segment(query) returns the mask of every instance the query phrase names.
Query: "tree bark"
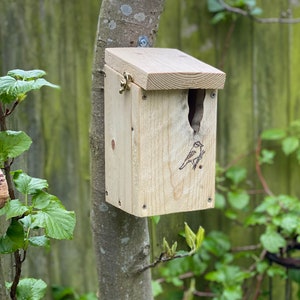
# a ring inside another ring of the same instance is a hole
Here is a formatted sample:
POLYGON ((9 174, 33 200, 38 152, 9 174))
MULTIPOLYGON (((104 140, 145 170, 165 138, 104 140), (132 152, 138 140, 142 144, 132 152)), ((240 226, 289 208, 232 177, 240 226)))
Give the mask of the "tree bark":
POLYGON ((111 299, 152 299, 151 282, 151 276, 150 271, 138 272, 141 267, 149 262, 150 248, 147 219, 134 217, 116 208, 105 202, 105 185, 104 128, 104 74, 103 70, 104 64, 104 51, 106 47, 125 47, 152 46, 156 36, 160 16, 163 9, 164 0, 142 1, 131 0, 127 1, 115 1, 103 0, 98 21, 93 69, 92 90, 92 110, 90 134, 91 158, 91 185, 92 207, 91 220, 94 238, 94 244, 96 252, 99 292, 100 300, 111 299))

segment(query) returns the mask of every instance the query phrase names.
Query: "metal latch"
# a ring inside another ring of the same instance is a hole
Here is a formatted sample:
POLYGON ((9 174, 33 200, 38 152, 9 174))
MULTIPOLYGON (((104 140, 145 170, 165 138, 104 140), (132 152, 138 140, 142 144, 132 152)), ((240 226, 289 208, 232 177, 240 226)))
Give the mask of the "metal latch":
POLYGON ((120 83, 121 89, 120 87, 119 93, 121 94, 125 91, 130 89, 129 83, 134 81, 133 80, 132 76, 129 73, 125 72, 124 71, 123 76, 124 78, 121 79, 120 83))

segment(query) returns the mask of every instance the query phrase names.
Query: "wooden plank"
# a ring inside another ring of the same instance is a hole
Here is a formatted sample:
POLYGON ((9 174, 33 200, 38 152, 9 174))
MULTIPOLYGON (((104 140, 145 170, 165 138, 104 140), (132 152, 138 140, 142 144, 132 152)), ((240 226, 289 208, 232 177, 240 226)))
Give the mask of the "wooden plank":
POLYGON ((127 72, 131 74, 135 83, 146 90, 159 90, 182 89, 223 89, 225 80, 225 73, 187 54, 176 49, 152 48, 107 48, 105 55, 106 64, 121 74, 127 72))
POLYGON ((140 205, 136 214, 140 216, 159 215, 211 208, 214 206, 215 172, 216 104, 216 99, 211 99, 208 91, 204 101, 204 112, 199 132, 194 132, 189 123, 188 119, 187 90, 176 91, 156 91, 144 92, 144 100, 134 96, 132 106, 135 110, 133 124, 133 128, 139 128, 139 132, 135 136, 133 144, 139 154, 139 158, 137 170, 139 170, 139 181, 134 183, 138 188, 138 199, 132 199, 140 205), (199 140, 203 145, 204 153, 197 167, 193 170, 192 163, 182 167, 186 158, 199 140))
POLYGON ((105 68, 106 75, 105 80, 105 157, 106 155, 105 164, 106 200, 110 203, 130 213, 132 209, 132 193, 131 189, 132 185, 131 158, 131 104, 130 93, 126 93, 120 94, 119 92, 122 76, 107 66, 105 68))

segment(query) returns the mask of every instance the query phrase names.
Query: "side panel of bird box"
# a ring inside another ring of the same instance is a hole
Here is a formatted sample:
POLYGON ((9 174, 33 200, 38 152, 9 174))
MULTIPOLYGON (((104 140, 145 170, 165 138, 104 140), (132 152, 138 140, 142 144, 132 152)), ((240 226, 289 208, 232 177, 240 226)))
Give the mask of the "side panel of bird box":
POLYGON ((132 162, 131 158, 132 154, 131 135, 132 135, 131 128, 131 119, 132 103, 130 93, 119 94, 121 77, 123 76, 106 66, 105 89, 105 168, 106 200, 110 203, 125 210, 130 213, 132 209, 131 207, 132 197, 132 162))
POLYGON ((119 93, 122 76, 106 65, 105 92, 105 149, 106 187, 106 200, 115 206, 137 216, 145 216, 158 215, 210 208, 214 206, 215 174, 216 120, 217 98, 217 90, 189 90, 145 91, 134 83, 130 83, 130 90, 119 93))

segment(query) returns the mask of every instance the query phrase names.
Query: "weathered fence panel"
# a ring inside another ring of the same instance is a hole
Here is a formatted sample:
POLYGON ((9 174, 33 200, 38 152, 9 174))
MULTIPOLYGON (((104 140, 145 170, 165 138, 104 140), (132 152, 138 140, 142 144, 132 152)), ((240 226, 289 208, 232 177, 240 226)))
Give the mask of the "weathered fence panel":
MULTIPOLYGON (((53 243, 51 254, 39 255, 34 250, 27 263, 26 273, 42 278, 49 283, 75 287, 79 291, 95 291, 95 269, 89 217, 90 202, 89 195, 89 153, 88 130, 89 126, 91 69, 97 20, 100 7, 99 1, 2 0, 0 4, 0 63, 1 75, 14 68, 40 68, 47 71, 49 81, 61 85, 61 91, 44 90, 32 94, 21 107, 17 118, 12 122, 12 126, 21 128, 30 133, 34 143, 26 158, 15 164, 29 171, 32 176, 48 178, 52 192, 60 197, 68 209, 76 210, 77 224, 74 241, 53 243)), ((282 127, 300 116, 300 91, 298 85, 300 74, 300 24, 260 24, 241 17, 234 21, 215 26, 210 24, 211 16, 207 9, 206 1, 167 0, 164 14, 161 19, 157 46, 177 48, 223 70, 227 75, 225 89, 219 92, 217 154, 219 163, 225 166, 238 157, 242 157, 255 149, 255 140, 262 130, 271 127, 282 127)), ((215 229, 223 229, 229 232, 234 245, 253 243, 257 237, 250 231, 246 234, 235 226, 231 227, 214 209, 206 211, 163 216, 158 226, 152 230, 154 253, 158 253, 163 236, 177 240, 177 234, 183 227, 183 222, 187 221, 196 227, 200 224, 208 231, 215 229)), ((283 159, 278 165, 279 174, 266 170, 274 193, 289 193, 299 195, 299 169, 283 159)), ((264 11, 264 17, 278 17, 282 11, 291 8, 294 16, 300 16, 300 1, 276 0, 257 1, 264 11)), ((241 160, 243 164, 253 168, 253 158, 241 160)), ((253 186, 257 185, 253 178, 253 186)))

